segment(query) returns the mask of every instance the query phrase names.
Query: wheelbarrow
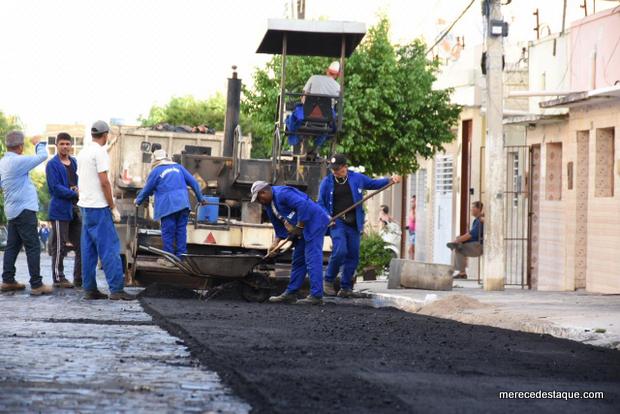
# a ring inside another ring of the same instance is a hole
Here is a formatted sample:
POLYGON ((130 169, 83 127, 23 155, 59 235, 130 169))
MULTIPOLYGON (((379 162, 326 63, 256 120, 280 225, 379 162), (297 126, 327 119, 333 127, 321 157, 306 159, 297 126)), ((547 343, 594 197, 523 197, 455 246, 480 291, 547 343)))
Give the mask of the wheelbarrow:
POLYGON ((182 272, 190 276, 204 280, 202 299, 208 299, 212 298, 224 290, 231 287, 236 286, 240 294, 248 302, 264 302, 271 295, 271 285, 268 275, 256 270, 257 266, 283 253, 288 249, 281 250, 290 239, 284 239, 273 250, 264 256, 253 254, 211 254, 207 255, 187 254, 182 255, 182 259, 168 252, 149 246, 139 245, 139 249, 156 255, 165 259, 182 272))

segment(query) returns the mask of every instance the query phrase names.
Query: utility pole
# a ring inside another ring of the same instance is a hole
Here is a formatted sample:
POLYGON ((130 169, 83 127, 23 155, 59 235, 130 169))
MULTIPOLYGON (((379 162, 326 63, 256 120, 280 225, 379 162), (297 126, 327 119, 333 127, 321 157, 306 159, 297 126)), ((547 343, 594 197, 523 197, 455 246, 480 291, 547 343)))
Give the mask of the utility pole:
POLYGON ((483 286, 484 290, 504 290, 505 266, 504 215, 505 205, 504 197, 506 174, 506 162, 504 150, 503 113, 503 37, 507 35, 508 28, 502 19, 500 0, 482 0, 487 2, 486 15, 487 29, 486 33, 487 53, 487 69, 486 78, 487 98, 486 107, 487 131, 485 149, 485 173, 486 187, 485 191, 488 196, 487 204, 485 208, 484 229, 484 269, 483 286))
POLYGON ((305 20, 305 0, 297 0, 297 19, 303 20, 304 18, 305 20))

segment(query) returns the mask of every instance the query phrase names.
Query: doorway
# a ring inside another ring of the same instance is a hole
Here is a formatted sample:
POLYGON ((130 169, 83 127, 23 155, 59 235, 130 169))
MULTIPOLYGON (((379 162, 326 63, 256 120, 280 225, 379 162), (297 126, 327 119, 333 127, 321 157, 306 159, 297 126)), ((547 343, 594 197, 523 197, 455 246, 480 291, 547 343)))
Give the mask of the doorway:
POLYGON ((460 195, 460 234, 464 234, 468 232, 469 226, 469 213, 471 178, 471 148, 472 126, 472 120, 463 120, 462 125, 461 163, 461 169, 460 174, 461 178, 460 195))
POLYGON ((539 235, 540 195, 541 188, 540 186, 541 158, 541 148, 540 144, 531 145, 530 152, 530 192, 529 215, 528 225, 529 231, 529 237, 530 241, 528 245, 528 281, 531 288, 536 290, 538 281, 539 261, 539 235))
POLYGON ((577 131, 577 154, 576 177, 576 218, 575 241, 575 289, 586 288, 587 260, 588 201, 589 161, 589 131, 577 131))

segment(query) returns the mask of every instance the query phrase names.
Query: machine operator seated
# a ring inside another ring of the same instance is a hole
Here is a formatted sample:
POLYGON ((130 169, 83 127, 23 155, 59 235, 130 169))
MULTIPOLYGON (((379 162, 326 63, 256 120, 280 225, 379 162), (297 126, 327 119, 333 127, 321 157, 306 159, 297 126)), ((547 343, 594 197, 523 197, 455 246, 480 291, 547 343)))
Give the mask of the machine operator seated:
POLYGON ((334 60, 328 67, 325 75, 312 75, 304 86, 300 104, 296 105, 293 111, 286 119, 286 124, 289 144, 296 146, 302 142, 300 135, 308 135, 315 136, 314 146, 308 150, 309 154, 319 150, 324 143, 335 131, 335 123, 336 113, 334 108, 336 100, 328 97, 337 97, 340 93, 340 84, 335 80, 339 77, 340 63, 334 60), (298 131, 298 134, 293 134, 298 131))

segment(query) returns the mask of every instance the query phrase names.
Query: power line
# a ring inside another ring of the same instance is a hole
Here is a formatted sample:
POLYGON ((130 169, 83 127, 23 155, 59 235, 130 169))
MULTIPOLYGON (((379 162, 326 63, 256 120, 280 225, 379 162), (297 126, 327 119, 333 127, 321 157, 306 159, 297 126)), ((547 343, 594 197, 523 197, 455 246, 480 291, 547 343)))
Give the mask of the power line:
POLYGON ((440 36, 436 41, 431 47, 427 49, 426 54, 427 54, 441 42, 447 35, 452 29, 459 20, 460 20, 473 4, 476 0, 471 0, 471 1, 455 20, 452 23, 440 36))

